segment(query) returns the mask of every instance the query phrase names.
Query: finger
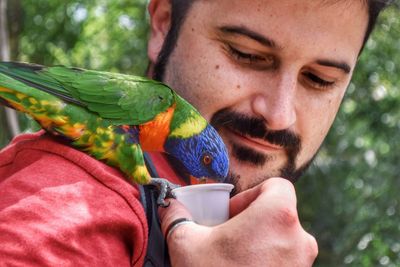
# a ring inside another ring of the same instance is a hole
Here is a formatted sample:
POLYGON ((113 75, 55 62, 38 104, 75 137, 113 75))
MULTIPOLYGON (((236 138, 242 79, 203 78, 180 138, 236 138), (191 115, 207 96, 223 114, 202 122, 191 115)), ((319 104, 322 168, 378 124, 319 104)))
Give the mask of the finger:
POLYGON ((178 219, 184 218, 189 219, 193 219, 191 215, 183 205, 178 201, 174 199, 169 199, 170 203, 170 205, 166 208, 162 208, 161 206, 158 210, 161 223, 161 228, 164 235, 165 236, 166 236, 166 232, 168 227, 175 221, 178 219))
MULTIPOLYGON (((256 218, 260 221, 269 222, 273 225, 282 223, 284 228, 289 224, 296 224, 298 221, 296 202, 296 194, 292 183, 282 178, 269 178, 260 185, 245 191, 232 198, 230 209, 231 218, 235 215, 239 220, 241 217, 246 218, 251 217, 256 218)), ((266 223, 265 225, 270 225, 266 223)))
POLYGON ((293 184, 288 180, 281 178, 271 178, 263 184, 261 191, 260 199, 255 206, 255 210, 261 211, 266 214, 265 221, 269 222, 277 228, 280 228, 290 234, 290 230, 295 232, 301 227, 298 215, 296 193, 293 184), (261 203, 268 203, 268 205, 263 205, 264 209, 258 206, 263 204, 261 203))
POLYGON ((285 205, 289 205, 295 207, 297 206, 297 201, 295 189, 293 183, 284 178, 274 177, 275 178, 270 178, 263 183, 261 187, 261 191, 265 194, 262 195, 269 200, 274 200, 273 203, 277 203, 285 205))
POLYGON ((229 209, 230 217, 234 217, 235 216, 245 209, 259 196, 260 192, 260 185, 255 187, 247 190, 240 193, 236 195, 230 199, 230 204, 229 209))
POLYGON ((286 179, 277 177, 273 177, 275 178, 270 178, 257 186, 242 192, 238 194, 231 198, 230 203, 230 217, 233 217, 245 209, 253 202, 263 193, 265 195, 262 197, 274 198, 278 197, 281 199, 289 200, 292 203, 296 203, 295 194, 294 188, 292 183, 286 179))

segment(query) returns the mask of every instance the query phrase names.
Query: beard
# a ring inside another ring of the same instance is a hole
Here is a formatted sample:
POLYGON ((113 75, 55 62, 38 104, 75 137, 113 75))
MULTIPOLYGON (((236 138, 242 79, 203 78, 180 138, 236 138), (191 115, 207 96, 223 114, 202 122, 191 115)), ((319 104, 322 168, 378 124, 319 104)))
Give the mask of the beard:
MULTIPOLYGON (((227 108, 215 112, 211 119, 211 125, 219 131, 224 128, 243 136, 247 136, 253 138, 257 138, 275 145, 279 146, 284 149, 286 157, 286 161, 279 171, 277 175, 294 183, 306 170, 311 164, 315 156, 300 167, 296 168, 296 160, 301 149, 301 138, 295 133, 289 130, 283 130, 275 131, 268 129, 263 119, 257 117, 253 117, 239 113, 227 108)), ((262 153, 243 145, 231 143, 231 156, 243 164, 246 164, 261 168, 268 169, 268 163, 276 159, 274 156, 262 153)), ((236 191, 241 191, 246 188, 240 188, 240 183, 241 175, 234 172, 234 170, 230 170, 229 175, 230 182, 234 184, 236 191)), ((255 178, 253 182, 249 184, 249 188, 254 186, 271 177, 271 175, 265 174, 264 176, 255 178)))
MULTIPOLYGON (((288 180, 294 183, 302 176, 314 160, 317 153, 314 154, 312 158, 299 167, 296 167, 296 160, 301 149, 301 137, 288 129, 276 131, 268 129, 265 124, 265 120, 257 117, 239 113, 227 108, 218 111, 212 116, 210 124, 219 132, 223 128, 228 129, 241 135, 253 138, 258 138, 283 148, 286 155, 286 161, 276 174, 272 175, 275 177, 279 176, 288 180)), ((275 157, 261 153, 255 150, 240 144, 232 144, 231 157, 233 157, 243 164, 247 164, 256 167, 266 169, 265 174, 258 177, 254 177, 252 182, 247 185, 246 188, 241 188, 240 181, 243 177, 231 169, 229 172, 227 180, 235 186, 232 195, 249 188, 256 186, 272 176, 268 171, 268 163, 274 160, 275 157)), ((152 78, 159 81, 164 82, 166 68, 168 67, 168 61, 175 47, 178 34, 167 34, 165 41, 158 57, 152 69, 152 78)), ((173 168, 179 173, 179 168, 173 168)), ((175 162, 171 166, 177 166, 175 162)), ((182 87, 185 84, 180 83, 182 87)))

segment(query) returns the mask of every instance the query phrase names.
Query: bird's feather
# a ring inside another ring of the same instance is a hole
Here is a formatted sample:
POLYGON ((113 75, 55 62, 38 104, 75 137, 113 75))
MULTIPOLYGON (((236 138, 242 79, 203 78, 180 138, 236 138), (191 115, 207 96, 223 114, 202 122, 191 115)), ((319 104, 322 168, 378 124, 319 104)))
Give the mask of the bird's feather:
POLYGON ((56 96, 70 103, 82 106, 104 118, 109 120, 112 124, 117 125, 127 124, 132 125, 137 125, 150 121, 158 114, 166 110, 175 100, 175 95, 173 91, 164 84, 148 80, 141 77, 105 72, 72 68, 68 68, 63 66, 45 67, 38 65, 9 62, 0 64, 0 72, 9 76, 27 85, 51 94, 56 96))

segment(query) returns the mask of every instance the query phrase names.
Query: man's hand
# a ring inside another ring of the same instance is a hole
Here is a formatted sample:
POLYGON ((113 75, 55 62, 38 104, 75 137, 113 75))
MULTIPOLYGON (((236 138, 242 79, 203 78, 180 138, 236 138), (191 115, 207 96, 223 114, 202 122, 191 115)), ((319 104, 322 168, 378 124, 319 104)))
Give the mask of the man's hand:
MULTIPOLYGON (((301 227, 296 208, 296 195, 293 185, 285 179, 279 178, 271 178, 260 185, 237 195, 231 199, 230 204, 231 219, 220 225, 213 227, 208 227, 195 224, 186 224, 178 226, 167 239, 172 266, 291 266, 311 266, 317 256, 318 250, 316 240, 301 227)), ((188 212, 178 201, 172 199, 169 208, 160 208, 159 210, 163 233, 165 234, 167 227, 175 220, 179 218, 192 218, 188 212)))

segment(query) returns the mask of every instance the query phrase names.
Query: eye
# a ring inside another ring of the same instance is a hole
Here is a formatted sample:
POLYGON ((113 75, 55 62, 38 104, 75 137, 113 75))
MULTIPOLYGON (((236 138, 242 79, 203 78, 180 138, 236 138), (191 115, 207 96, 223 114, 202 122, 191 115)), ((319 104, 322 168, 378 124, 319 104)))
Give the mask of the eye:
POLYGON ((207 155, 204 155, 202 160, 203 160, 204 165, 208 165, 211 164, 212 160, 212 157, 210 155, 206 154, 207 155))
POLYGON ((232 57, 234 60, 243 65, 247 65, 253 68, 258 69, 267 69, 272 67, 275 65, 275 61, 273 57, 274 56, 262 56, 257 54, 247 53, 240 50, 228 44, 227 47, 228 52, 232 57))
POLYGON ((302 73, 308 81, 314 88, 321 89, 325 89, 333 86, 336 83, 333 81, 329 81, 325 80, 314 74, 310 72, 309 72, 302 73))

